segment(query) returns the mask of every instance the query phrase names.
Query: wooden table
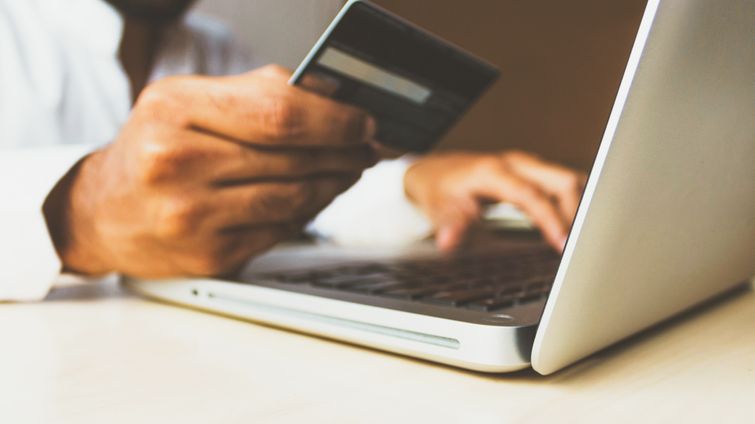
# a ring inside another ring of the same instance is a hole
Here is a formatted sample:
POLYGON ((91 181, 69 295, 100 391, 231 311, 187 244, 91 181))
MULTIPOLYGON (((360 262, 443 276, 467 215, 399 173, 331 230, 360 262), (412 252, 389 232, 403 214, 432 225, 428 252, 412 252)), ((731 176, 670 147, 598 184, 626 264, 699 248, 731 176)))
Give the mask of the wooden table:
POLYGON ((750 290, 692 312, 601 353, 547 379, 529 371, 508 375, 483 375, 144 300, 121 289, 115 282, 96 285, 75 285, 57 288, 43 304, 0 304, 0 423, 134 423, 395 422, 433 422, 494 423, 517 422, 715 422, 755 422, 755 294, 750 290))

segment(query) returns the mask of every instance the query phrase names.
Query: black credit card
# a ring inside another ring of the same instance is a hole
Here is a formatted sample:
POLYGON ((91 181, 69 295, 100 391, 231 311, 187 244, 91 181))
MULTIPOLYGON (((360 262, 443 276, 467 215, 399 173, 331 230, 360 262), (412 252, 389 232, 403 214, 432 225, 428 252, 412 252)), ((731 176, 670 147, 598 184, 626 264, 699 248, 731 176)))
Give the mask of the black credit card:
POLYGON ((351 0, 344 7, 293 75, 289 84, 303 86, 316 82, 321 93, 324 84, 327 93, 336 100, 359 107, 371 113, 378 121, 377 140, 390 147, 406 151, 423 152, 433 147, 469 108, 472 104, 498 77, 499 71, 490 64, 399 17, 367 1, 351 0))

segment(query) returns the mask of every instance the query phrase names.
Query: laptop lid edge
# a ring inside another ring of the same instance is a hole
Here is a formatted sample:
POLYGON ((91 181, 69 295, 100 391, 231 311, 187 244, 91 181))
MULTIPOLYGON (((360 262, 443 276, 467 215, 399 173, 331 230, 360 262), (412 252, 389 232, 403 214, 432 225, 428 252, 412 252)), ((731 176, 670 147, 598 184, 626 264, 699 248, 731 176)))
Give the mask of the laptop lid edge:
POLYGON ((625 106, 657 13, 660 0, 648 0, 616 97, 592 168, 575 218, 563 253, 561 263, 553 284, 550 295, 546 303, 535 337, 532 350, 531 364, 534 370, 543 375, 547 375, 559 370, 562 366, 557 359, 559 352, 550 352, 544 348, 544 340, 547 336, 548 325, 552 317, 555 303, 560 294, 568 267, 580 237, 580 233, 583 226, 606 160, 625 106))

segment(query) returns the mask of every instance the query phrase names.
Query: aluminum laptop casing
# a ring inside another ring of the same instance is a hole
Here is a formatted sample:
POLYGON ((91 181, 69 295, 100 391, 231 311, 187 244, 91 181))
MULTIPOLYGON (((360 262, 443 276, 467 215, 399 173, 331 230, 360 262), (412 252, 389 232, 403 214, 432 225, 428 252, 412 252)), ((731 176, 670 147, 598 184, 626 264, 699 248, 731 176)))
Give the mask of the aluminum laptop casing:
POLYGON ((548 374, 613 343, 669 317, 755 275, 755 48, 755 2, 748 0, 650 0, 648 5, 613 109, 549 299, 533 345, 532 364, 539 373, 548 374))

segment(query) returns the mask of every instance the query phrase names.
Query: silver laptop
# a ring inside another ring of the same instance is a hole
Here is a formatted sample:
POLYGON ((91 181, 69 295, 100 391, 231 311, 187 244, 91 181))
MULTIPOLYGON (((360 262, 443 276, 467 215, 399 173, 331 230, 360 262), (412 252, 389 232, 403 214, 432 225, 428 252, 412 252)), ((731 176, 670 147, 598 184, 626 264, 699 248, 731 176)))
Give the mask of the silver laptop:
POLYGON ((283 246, 255 260, 237 281, 186 279, 166 281, 125 281, 130 287, 148 296, 195 308, 475 370, 490 372, 508 372, 532 366, 538 373, 550 374, 588 355, 719 294, 738 287, 755 274, 755 6, 752 0, 649 0, 565 250, 558 255, 528 233, 494 230, 481 232, 462 250, 450 256, 440 255, 429 242, 398 251, 344 249, 324 244, 302 243, 283 246))

